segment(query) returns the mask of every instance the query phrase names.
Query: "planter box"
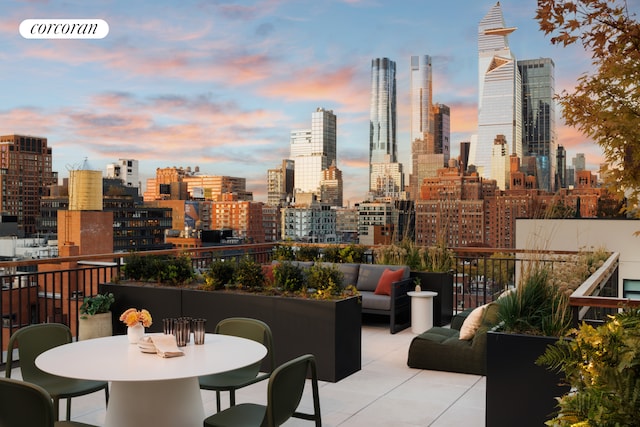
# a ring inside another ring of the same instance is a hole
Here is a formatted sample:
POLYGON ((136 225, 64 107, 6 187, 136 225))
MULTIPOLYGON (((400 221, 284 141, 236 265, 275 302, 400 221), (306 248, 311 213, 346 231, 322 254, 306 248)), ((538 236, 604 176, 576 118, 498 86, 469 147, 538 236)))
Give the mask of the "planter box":
POLYGON ((433 302, 433 309, 434 315, 433 322, 434 326, 444 326, 450 323, 453 316, 453 275, 449 273, 415 271, 411 271, 410 278, 419 277, 421 281, 421 291, 433 291, 438 293, 433 302))
POLYGON ((354 297, 338 300, 318 300, 237 293, 225 291, 206 291, 184 290, 182 298, 182 312, 186 316, 207 318, 207 331, 212 332, 217 322, 228 317, 249 317, 261 320, 269 325, 273 333, 275 362, 279 365, 295 357, 309 353, 316 357, 318 378, 323 381, 336 382, 361 369, 361 304, 360 297, 354 297))
POLYGON ((115 299, 112 309, 114 316, 113 330, 115 334, 126 334, 126 326, 117 319, 129 307, 148 309, 153 317, 153 323, 148 332, 162 332, 162 318, 187 316, 207 318, 206 331, 212 333, 220 320, 229 317, 249 317, 261 320, 269 325, 273 334, 276 366, 300 355, 310 353, 316 357, 318 378, 323 381, 336 382, 361 369, 361 297, 352 297, 340 300, 316 300, 219 291, 203 291, 191 289, 121 283, 117 284, 107 283, 100 285, 100 292, 113 292, 115 299))
POLYGON ((146 329, 149 332, 163 332, 162 321, 163 318, 178 317, 182 316, 181 312, 182 302, 182 289, 180 288, 157 286, 159 285, 120 282, 119 284, 109 283, 99 284, 99 293, 113 292, 115 300, 111 308, 113 315, 113 333, 116 335, 126 334, 127 328, 119 319, 120 315, 128 308, 147 309, 151 314, 153 321, 152 325, 146 329))
POLYGON ((536 336, 503 333, 494 331, 487 332, 486 412, 486 425, 494 427, 528 426, 537 427, 544 425, 545 421, 550 420, 557 409, 557 398, 569 391, 569 387, 559 385, 563 380, 563 376, 535 364, 535 360, 544 353, 547 346, 556 343, 558 338, 554 337, 536 336))
POLYGON ((79 315, 78 340, 84 340, 102 337, 105 337, 113 335, 113 325, 112 312, 109 311, 104 313, 97 313, 94 315, 79 315))

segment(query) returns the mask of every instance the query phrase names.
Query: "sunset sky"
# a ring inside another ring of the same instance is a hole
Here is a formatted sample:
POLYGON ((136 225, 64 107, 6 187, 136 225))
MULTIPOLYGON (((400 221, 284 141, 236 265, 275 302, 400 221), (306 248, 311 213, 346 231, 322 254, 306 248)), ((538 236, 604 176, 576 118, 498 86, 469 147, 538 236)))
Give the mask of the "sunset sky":
MULTIPOLYGON (((346 202, 359 203, 366 194, 368 179, 368 133, 371 59, 384 56, 396 61, 398 101, 398 151, 406 172, 410 171, 408 67, 410 55, 432 55, 434 101, 451 107, 452 155, 458 155, 459 144, 476 132, 478 87, 477 25, 496 1, 464 0, 435 1, 417 0, 277 0, 232 2, 200 0, 167 1, 3 0, 0 6, 0 134, 26 134, 47 137, 53 152, 53 167, 63 179, 86 158, 93 169, 105 171, 105 165, 121 158, 138 158, 143 188, 158 167, 200 166, 201 173, 247 177, 247 189, 254 192, 255 200, 265 200, 267 169, 277 167, 289 154, 289 131, 311 127, 311 113, 318 107, 333 110, 338 119, 338 166, 343 172, 346 202), (17 28, 23 20, 37 18, 101 18, 109 24, 109 34, 102 40, 35 40, 22 38, 17 28)), ((506 25, 519 28, 508 38, 516 59, 552 58, 555 63, 556 92, 572 89, 579 75, 590 70, 590 56, 579 47, 569 48, 553 47, 534 21, 536 0, 505 0, 501 2, 506 25)), ((558 142, 568 150, 568 164, 578 151, 586 154, 588 168, 595 170, 602 159, 599 147, 564 124, 557 110, 558 142)), ((632 9, 638 9, 639 0, 631 0, 632 9)))

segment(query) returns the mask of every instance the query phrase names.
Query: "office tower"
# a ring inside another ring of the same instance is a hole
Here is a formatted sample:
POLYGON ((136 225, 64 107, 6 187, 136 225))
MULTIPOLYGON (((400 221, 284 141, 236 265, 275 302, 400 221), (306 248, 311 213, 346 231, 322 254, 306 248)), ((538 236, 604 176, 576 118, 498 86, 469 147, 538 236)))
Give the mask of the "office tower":
POLYGON ((435 154, 444 154, 444 164, 446 165, 450 158, 450 108, 446 105, 437 103, 433 106, 434 116, 434 136, 435 154))
POLYGON ((369 189, 375 196, 390 197, 397 197, 404 189, 404 181, 402 167, 397 161, 396 124, 397 117, 396 110, 396 63, 386 58, 376 58, 371 61, 371 93, 370 116, 370 160, 369 189))
POLYGON ((336 116, 332 110, 326 110, 319 107, 312 115, 312 125, 311 129, 291 131, 290 148, 290 159, 295 162, 294 181, 295 193, 312 193, 320 197, 320 182, 322 178, 322 171, 328 168, 332 163, 336 162, 336 148, 337 140, 336 136, 337 122, 336 116))
POLYGON ((491 168, 492 174, 495 178, 498 188, 505 191, 508 181, 508 174, 510 162, 510 156, 507 147, 507 142, 504 135, 497 135, 492 146, 491 159, 491 168))
POLYGON ((556 188, 567 188, 566 173, 566 151, 562 145, 558 145, 557 150, 557 154, 556 158, 557 162, 556 185, 556 188))
POLYGON ((471 142, 469 141, 462 141, 464 142, 460 142, 460 149, 459 160, 461 172, 465 172, 466 171, 469 164, 469 155, 471 142))
POLYGON ((574 169, 576 173, 578 172, 586 169, 586 163, 585 154, 583 153, 577 153, 575 157, 572 160, 572 164, 574 169))
POLYGON ((336 167, 334 162, 330 167, 322 171, 321 190, 321 202, 334 207, 343 207, 343 182, 342 171, 336 167))
POLYGON ((47 144, 47 138, 13 134, 0 136, 0 179, 2 191, 0 198, 0 212, 16 217, 19 231, 28 235, 36 233, 36 221, 40 213, 40 198, 46 195, 47 187, 57 183, 57 173, 52 171, 52 150, 47 144))
MULTIPOLYGON (((491 170, 491 157, 493 143, 498 135, 505 135, 508 152, 522 158, 521 113, 521 81, 515 58, 511 52, 508 43, 508 35, 516 29, 505 27, 500 3, 496 3, 481 21, 478 28, 479 82, 478 119, 478 131, 477 142, 471 146, 470 162, 475 165, 478 172, 484 178, 498 179, 500 172, 491 170)), ((499 180, 506 179, 500 175, 499 180)))
POLYGON ((292 201, 293 197, 294 183, 294 169, 295 161, 288 159, 283 159, 280 168, 268 169, 267 198, 267 204, 273 206, 280 206, 284 205, 288 202, 292 201))
POLYGON ((118 161, 107 165, 106 168, 106 178, 114 178, 122 180, 125 186, 132 187, 140 187, 138 167, 139 168, 138 160, 132 159, 119 159, 118 161))
POLYGON ((423 178, 430 175, 425 169, 426 160, 425 156, 436 153, 434 137, 434 113, 432 103, 432 70, 431 57, 427 55, 410 56, 410 100, 411 104, 410 127, 412 170, 409 180, 410 197, 415 200, 419 192, 419 186, 423 178))
POLYGON ((522 141, 524 156, 532 156, 536 158, 538 188, 552 193, 555 189, 555 179, 557 166, 556 162, 557 148, 555 119, 554 88, 554 62, 549 58, 522 60, 517 62, 522 81, 522 141))

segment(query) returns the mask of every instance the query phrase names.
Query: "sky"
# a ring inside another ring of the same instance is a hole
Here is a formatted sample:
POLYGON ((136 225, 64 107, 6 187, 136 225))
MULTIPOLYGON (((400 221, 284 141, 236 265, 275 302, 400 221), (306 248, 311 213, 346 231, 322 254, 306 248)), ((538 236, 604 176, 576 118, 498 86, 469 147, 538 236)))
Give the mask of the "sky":
MULTIPOLYGON (((368 188, 368 143, 371 59, 385 56, 397 62, 398 154, 408 176, 411 167, 409 135, 409 56, 430 54, 433 67, 433 101, 451 107, 451 154, 457 157, 460 141, 468 141, 477 128, 478 74, 477 25, 496 2, 481 0, 330 0, 320 1, 298 0, 231 1, 217 0, 39 0, 23 1, 3 0, 0 4, 0 134, 24 134, 46 137, 53 153, 53 168, 63 179, 87 160, 92 169, 105 171, 106 165, 122 158, 138 159, 143 190, 158 168, 199 166, 201 174, 243 176, 255 200, 266 201, 266 170, 277 167, 289 156, 290 131, 311 128, 311 114, 320 106, 337 114, 337 167, 343 171, 345 203, 354 204, 364 199, 368 188), (109 24, 109 34, 103 39, 58 40, 24 39, 18 29, 24 19, 101 19, 109 24)), ((579 46, 568 48, 553 46, 534 21, 536 0, 502 0, 501 4, 506 26, 518 28, 509 38, 510 47, 517 59, 553 58, 555 65, 555 91, 572 90, 580 74, 591 71, 590 55, 579 46)), ((557 108, 557 141, 567 149, 568 165, 576 153, 585 153, 588 168, 596 171, 603 159, 600 147, 564 123, 557 108)), ((636 7, 640 0, 629 0, 636 7)))

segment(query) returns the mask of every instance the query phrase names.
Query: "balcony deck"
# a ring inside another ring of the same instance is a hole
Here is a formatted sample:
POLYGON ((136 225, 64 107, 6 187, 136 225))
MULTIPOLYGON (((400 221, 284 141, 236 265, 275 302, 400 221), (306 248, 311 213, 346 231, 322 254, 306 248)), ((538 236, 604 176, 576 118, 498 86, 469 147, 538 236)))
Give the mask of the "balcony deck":
MULTIPOLYGON (((464 425, 470 427, 485 425, 485 377, 472 375, 412 369, 406 365, 408 347, 414 335, 409 328, 392 336, 389 332, 388 325, 364 324, 362 331, 362 370, 336 383, 321 382, 319 389, 323 426, 363 427, 380 426, 406 427, 413 426, 428 426, 439 427, 464 425)), ((100 426, 104 421, 105 414, 103 393, 95 393, 89 396, 73 398, 71 419, 100 426)), ((266 381, 238 391, 237 402, 266 403, 266 381)), ((202 394, 206 414, 215 413, 215 392, 203 390, 202 394)), ((312 407, 310 387, 306 387, 301 409, 308 410, 312 407)), ((292 419, 284 425, 306 427, 314 424, 308 421, 292 419)), ((223 408, 228 405, 227 394, 223 392, 223 408)), ((60 414, 65 414, 63 402, 60 414)), ((16 371, 12 376, 20 378, 16 371)))

